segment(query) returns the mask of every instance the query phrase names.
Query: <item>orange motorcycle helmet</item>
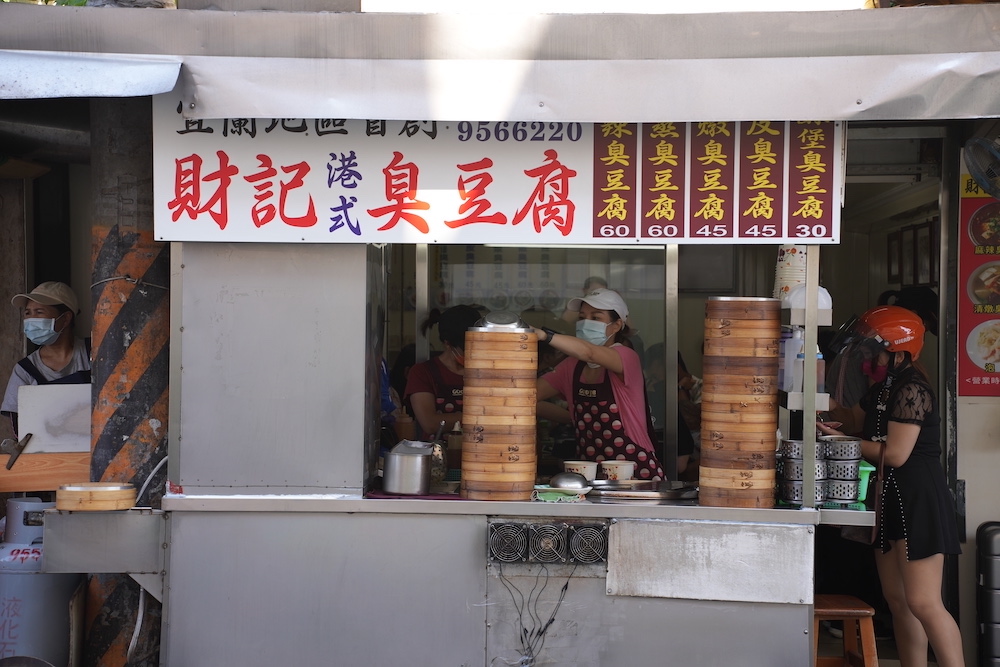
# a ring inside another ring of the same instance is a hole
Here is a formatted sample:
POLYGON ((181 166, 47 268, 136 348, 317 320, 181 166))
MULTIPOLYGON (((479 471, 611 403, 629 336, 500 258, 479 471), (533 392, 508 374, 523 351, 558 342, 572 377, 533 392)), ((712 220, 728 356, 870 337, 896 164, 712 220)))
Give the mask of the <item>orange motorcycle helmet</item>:
POLYGON ((921 318, 913 312, 898 306, 885 305, 873 308, 865 312, 857 323, 862 330, 857 332, 873 339, 889 352, 909 352, 912 359, 917 359, 923 347, 925 328, 921 318))

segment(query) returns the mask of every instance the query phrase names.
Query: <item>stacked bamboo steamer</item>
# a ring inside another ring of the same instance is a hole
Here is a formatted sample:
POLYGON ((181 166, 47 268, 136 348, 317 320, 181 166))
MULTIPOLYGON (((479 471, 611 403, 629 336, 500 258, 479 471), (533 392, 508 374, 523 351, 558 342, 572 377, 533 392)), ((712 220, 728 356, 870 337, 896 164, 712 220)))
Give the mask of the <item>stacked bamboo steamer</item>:
POLYGON ((536 413, 537 337, 533 329, 526 327, 514 313, 491 313, 480 324, 466 332, 464 382, 462 417, 462 454, 460 496, 468 499, 529 501, 534 487, 537 468, 536 435, 536 413))
POLYGON ((775 499, 775 458, 777 419, 778 343, 780 335, 780 300, 768 298, 714 297, 707 300, 704 340, 701 445, 701 462, 699 474, 699 501, 702 506, 773 508, 775 499))

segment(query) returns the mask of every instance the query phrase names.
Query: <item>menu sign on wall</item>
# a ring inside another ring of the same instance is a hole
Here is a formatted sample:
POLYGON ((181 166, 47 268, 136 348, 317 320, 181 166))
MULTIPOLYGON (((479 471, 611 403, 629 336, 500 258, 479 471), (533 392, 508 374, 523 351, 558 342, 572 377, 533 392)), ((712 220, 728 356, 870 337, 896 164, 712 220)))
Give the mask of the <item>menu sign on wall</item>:
POLYGON ((839 243, 843 129, 841 123, 780 121, 677 123, 470 122, 319 119, 255 119, 185 120, 175 99, 166 94, 154 100, 154 194, 156 239, 167 241, 226 241, 247 242, 501 244, 825 243, 839 243))
POLYGON ((958 238, 958 311, 959 357, 957 389, 960 396, 1000 396, 1000 202, 983 191, 967 172, 961 176, 960 223, 958 238))

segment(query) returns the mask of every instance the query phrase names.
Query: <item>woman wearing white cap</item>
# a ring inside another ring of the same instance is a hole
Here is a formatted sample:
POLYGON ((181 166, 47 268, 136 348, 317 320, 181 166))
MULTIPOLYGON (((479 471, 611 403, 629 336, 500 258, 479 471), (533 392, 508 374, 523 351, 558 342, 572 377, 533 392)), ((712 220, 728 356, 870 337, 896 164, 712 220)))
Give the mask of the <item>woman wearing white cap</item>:
MULTIPOLYGON (((656 480, 665 478, 654 451, 640 359, 628 343, 628 308, 621 296, 611 289, 599 288, 569 302, 568 308, 579 312, 575 336, 562 335, 550 329, 537 330, 538 338, 569 356, 555 370, 541 377, 537 384, 537 398, 540 402, 561 395, 569 404, 570 414, 562 416, 575 426, 580 458, 586 460, 630 460, 636 463, 635 478, 656 480)), ((545 413, 547 417, 556 418, 555 414, 545 413)))
POLYGON ((69 286, 60 282, 42 282, 29 293, 15 295, 10 302, 22 311, 24 335, 39 348, 17 363, 12 372, 0 407, 0 411, 11 418, 13 429, 17 433, 18 389, 25 385, 60 384, 85 384, 91 382, 89 348, 87 341, 75 337, 75 320, 79 311, 75 294, 69 286))

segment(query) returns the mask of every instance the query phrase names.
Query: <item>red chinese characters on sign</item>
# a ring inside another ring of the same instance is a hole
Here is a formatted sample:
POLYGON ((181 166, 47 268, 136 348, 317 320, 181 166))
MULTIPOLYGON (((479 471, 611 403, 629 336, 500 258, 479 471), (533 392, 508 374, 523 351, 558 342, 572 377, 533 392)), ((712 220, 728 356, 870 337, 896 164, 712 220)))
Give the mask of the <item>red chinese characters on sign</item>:
POLYGON ((536 180, 537 182, 528 200, 516 213, 512 219, 512 224, 519 224, 530 212, 536 233, 541 231, 546 225, 553 225, 564 236, 569 235, 573 228, 576 207, 570 196, 570 185, 577 172, 564 165, 559 159, 557 151, 549 149, 544 151, 545 162, 540 166, 523 171, 525 175, 536 180))
POLYGON ((394 228, 401 220, 407 222, 423 234, 429 234, 429 226, 425 218, 414 212, 428 210, 431 206, 426 202, 417 199, 419 168, 412 162, 403 163, 404 155, 394 150, 392 161, 382 171, 385 178, 385 199, 391 203, 383 207, 368 209, 368 213, 374 217, 390 216, 389 220, 377 229, 381 231, 394 228))
POLYGON ((636 236, 636 219, 637 201, 641 193, 637 192, 638 144, 638 125, 626 123, 603 123, 595 126, 594 142, 593 221, 593 234, 595 238, 607 237, 630 238, 636 236))
POLYGON ((305 161, 281 167, 283 173, 293 175, 288 181, 278 181, 278 207, 271 203, 274 197, 274 178, 279 174, 273 166, 272 159, 264 154, 257 154, 258 171, 243 178, 255 187, 254 204, 251 210, 251 215, 255 225, 260 227, 274 219, 276 215, 288 226, 304 228, 314 226, 318 220, 312 196, 307 194, 305 214, 298 216, 288 214, 288 201, 290 193, 304 186, 304 179, 311 169, 305 161))
POLYGON ((755 121, 740 124, 739 165, 738 238, 777 238, 782 230, 784 207, 785 123, 781 121, 755 121))
POLYGON ((833 225, 836 205, 834 187, 836 146, 833 122, 793 122, 790 127, 789 172, 789 208, 787 236, 799 239, 820 238, 830 238, 833 234, 833 225))
POLYGON ((688 196, 686 176, 687 152, 686 142, 689 125, 665 122, 641 125, 641 139, 642 157, 641 176, 640 235, 645 238, 675 238, 685 236, 685 210, 688 196))
POLYGON ((488 170, 493 166, 493 162, 489 157, 475 162, 456 165, 463 174, 458 177, 458 193, 462 202, 459 206, 458 212, 462 217, 458 219, 444 221, 447 226, 453 228, 475 223, 502 224, 507 224, 507 216, 499 212, 487 213, 493 206, 490 200, 486 198, 486 190, 493 181, 493 177, 488 170))
POLYGON ((690 234, 692 238, 731 238, 734 234, 733 227, 738 195, 735 180, 737 158, 736 149, 735 122, 703 122, 694 124, 691 143, 691 178, 690 185, 691 199, 690 234))
POLYGON ((172 212, 171 217, 174 223, 185 213, 193 220, 206 211, 223 231, 228 223, 228 191, 232 178, 239 173, 238 168, 230 164, 228 154, 223 151, 216 151, 219 168, 202 177, 203 159, 199 154, 193 154, 175 161, 174 198, 167 205, 172 212), (212 194, 203 201, 202 192, 202 182, 215 186, 212 194))

